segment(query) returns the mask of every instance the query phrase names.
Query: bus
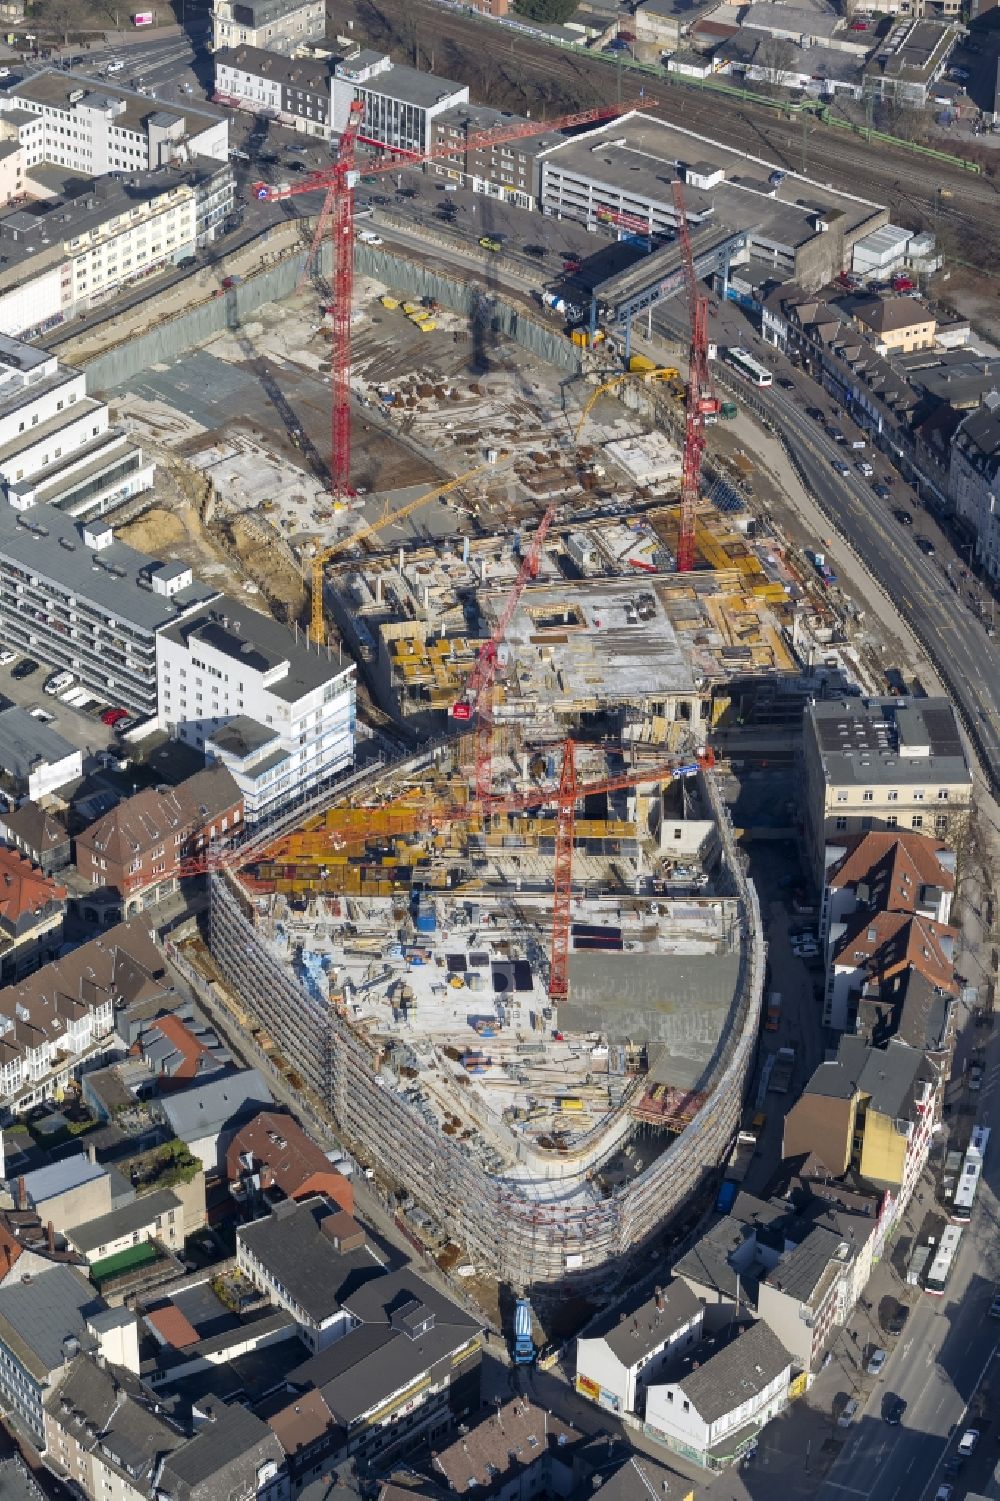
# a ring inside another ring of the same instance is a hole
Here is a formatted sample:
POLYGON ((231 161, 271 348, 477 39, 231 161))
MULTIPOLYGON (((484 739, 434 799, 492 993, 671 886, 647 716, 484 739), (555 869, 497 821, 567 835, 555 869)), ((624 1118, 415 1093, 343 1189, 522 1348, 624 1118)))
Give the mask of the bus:
POLYGON ((926 1277, 925 1289, 930 1295, 939 1296, 944 1294, 964 1231, 961 1226, 949 1224, 944 1228, 937 1250, 926 1277))
POLYGON ((965 1155, 960 1176, 955 1191, 950 1219, 953 1224, 966 1224, 971 1220, 972 1210, 978 1188, 990 1136, 990 1128, 982 1126, 973 1126, 969 1146, 965 1155))
POLYGON ((751 384, 759 388, 766 388, 772 386, 772 373, 741 346, 727 349, 725 360, 735 371, 751 384))

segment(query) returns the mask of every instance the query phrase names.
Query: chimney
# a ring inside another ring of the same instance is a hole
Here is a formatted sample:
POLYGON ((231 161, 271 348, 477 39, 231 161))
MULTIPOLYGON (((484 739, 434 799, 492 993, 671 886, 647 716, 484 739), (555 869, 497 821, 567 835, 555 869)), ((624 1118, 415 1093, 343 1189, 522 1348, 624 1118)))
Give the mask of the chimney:
POLYGON ((47 1224, 47 1238, 49 1255, 54 1254, 55 1250, 55 1232, 53 1222, 50 1220, 47 1224))
POLYGON ((87 1145, 87 1158, 90 1163, 96 1165, 97 1160, 96 1155, 96 1148, 93 1144, 87 1145))
POLYGON ((25 1178, 23 1174, 19 1176, 17 1186, 18 1190, 17 1201, 19 1210, 24 1211, 28 1210, 28 1198, 25 1178))

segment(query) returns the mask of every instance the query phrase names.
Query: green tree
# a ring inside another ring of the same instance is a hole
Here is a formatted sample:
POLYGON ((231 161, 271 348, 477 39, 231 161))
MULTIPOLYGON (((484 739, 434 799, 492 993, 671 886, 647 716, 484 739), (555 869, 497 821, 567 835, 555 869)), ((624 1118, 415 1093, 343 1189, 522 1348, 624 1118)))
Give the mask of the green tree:
POLYGON ((578 7, 579 0, 516 0, 515 9, 517 13, 533 20, 557 24, 562 24, 572 16, 578 7))
POLYGON ((63 45, 68 45, 71 32, 83 30, 92 20, 91 7, 87 0, 41 0, 36 13, 39 24, 48 31, 61 36, 63 45))

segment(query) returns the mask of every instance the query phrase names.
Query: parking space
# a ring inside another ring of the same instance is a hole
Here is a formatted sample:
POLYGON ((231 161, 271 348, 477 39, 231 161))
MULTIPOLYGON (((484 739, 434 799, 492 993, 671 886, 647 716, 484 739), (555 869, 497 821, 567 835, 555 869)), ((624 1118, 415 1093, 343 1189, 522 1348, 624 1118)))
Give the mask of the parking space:
POLYGON ((41 663, 30 675, 18 678, 14 675, 26 659, 20 655, 16 660, 0 665, 0 692, 6 705, 14 704, 30 712, 35 711, 38 717, 46 716, 44 722, 86 756, 95 755, 115 743, 112 728, 101 723, 99 713, 107 704, 94 698, 90 700, 97 712, 91 712, 67 703, 43 690, 52 670, 41 663))

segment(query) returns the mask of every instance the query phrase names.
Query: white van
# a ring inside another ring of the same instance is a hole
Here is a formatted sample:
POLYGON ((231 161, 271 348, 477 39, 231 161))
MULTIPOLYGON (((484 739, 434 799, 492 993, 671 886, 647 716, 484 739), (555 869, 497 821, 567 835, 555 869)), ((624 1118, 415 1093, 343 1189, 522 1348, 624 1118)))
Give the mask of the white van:
POLYGON ((383 238, 372 230, 363 230, 358 233, 357 237, 360 242, 365 244, 378 246, 384 243, 383 238))
POLYGON ((106 69, 106 74, 115 74, 124 70, 125 64, 123 60, 114 59, 108 63, 106 69))
POLYGON ((848 1428, 859 1411, 859 1403, 857 1399, 851 1397, 846 1404, 837 1420, 838 1426, 844 1428, 848 1428))
POLYGON ((71 672, 64 670, 56 673, 48 678, 44 685, 44 690, 48 695, 56 696, 72 686, 75 680, 71 672))

